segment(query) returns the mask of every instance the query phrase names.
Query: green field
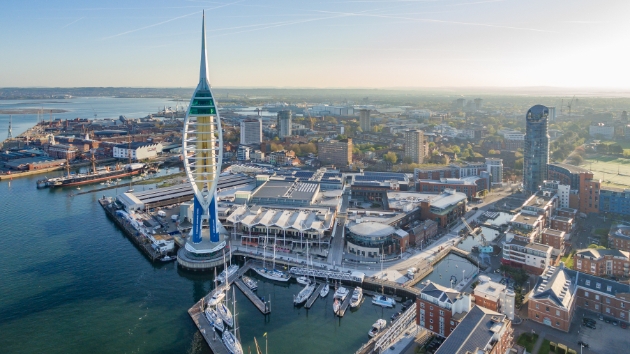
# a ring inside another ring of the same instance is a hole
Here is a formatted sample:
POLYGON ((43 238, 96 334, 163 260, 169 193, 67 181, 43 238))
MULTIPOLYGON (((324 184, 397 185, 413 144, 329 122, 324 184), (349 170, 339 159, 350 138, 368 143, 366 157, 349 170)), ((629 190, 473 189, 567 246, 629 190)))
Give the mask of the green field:
POLYGON ((582 167, 589 169, 594 173, 594 178, 602 180, 602 185, 620 188, 630 188, 630 159, 604 155, 602 156, 589 156, 589 158, 585 159, 582 167))

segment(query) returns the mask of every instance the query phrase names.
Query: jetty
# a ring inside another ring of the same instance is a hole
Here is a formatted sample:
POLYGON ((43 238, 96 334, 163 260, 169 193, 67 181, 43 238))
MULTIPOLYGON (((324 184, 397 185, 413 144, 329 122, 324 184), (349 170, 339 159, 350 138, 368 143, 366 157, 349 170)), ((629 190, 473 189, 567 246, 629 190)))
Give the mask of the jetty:
POLYGON ((349 306, 352 297, 351 293, 349 294, 348 294, 342 303, 340 308, 338 312, 337 311, 337 316, 342 317, 343 317, 346 311, 349 306))
POLYGON ((214 291, 198 301, 195 305, 187 311, 207 343, 214 354, 231 354, 225 345, 224 345, 220 335, 214 330, 214 326, 210 324, 205 316, 203 307, 214 292, 214 291))
POLYGON ((323 288, 329 284, 325 283, 320 283, 316 290, 311 295, 308 299, 304 307, 307 309, 310 309, 314 303, 318 298, 323 288))
POLYGON ((266 315, 270 313, 270 307, 268 303, 264 302, 250 289, 243 282, 240 278, 234 281, 234 283, 243 293, 258 309, 262 313, 266 315))

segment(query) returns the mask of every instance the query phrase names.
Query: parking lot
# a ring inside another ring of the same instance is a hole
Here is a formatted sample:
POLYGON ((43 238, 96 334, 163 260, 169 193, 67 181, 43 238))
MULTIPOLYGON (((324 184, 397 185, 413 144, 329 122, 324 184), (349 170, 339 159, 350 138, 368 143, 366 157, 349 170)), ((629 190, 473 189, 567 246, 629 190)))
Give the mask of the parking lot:
MULTIPOLYGON (((589 350, 584 350, 585 353, 589 352, 598 353, 626 353, 630 351, 630 329, 624 329, 619 326, 615 326, 611 323, 606 323, 600 320, 596 314, 586 311, 580 309, 576 309, 572 328, 578 328, 578 338, 589 345, 589 350), (581 325, 583 317, 594 319, 596 321, 595 330, 581 325)), ((574 347, 575 343, 571 343, 570 347, 574 347)))

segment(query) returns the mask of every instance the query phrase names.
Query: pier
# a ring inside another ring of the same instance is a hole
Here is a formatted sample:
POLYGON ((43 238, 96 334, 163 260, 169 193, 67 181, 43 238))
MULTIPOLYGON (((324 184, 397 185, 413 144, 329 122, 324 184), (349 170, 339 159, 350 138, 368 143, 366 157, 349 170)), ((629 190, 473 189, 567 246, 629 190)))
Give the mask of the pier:
POLYGON ((233 282, 253 304, 265 315, 270 313, 270 309, 267 303, 263 302, 250 288, 245 285, 241 279, 237 279, 233 282))
POLYGON ((316 290, 314 292, 309 298, 306 303, 304 307, 307 309, 310 309, 314 303, 318 298, 320 294, 320 293, 325 286, 330 286, 326 283, 320 283, 316 290))
POLYGON ((229 354, 228 348, 224 345, 220 335, 214 330, 214 326, 210 324, 204 314, 203 304, 205 304, 208 299, 214 292, 210 292, 207 296, 203 298, 187 311, 188 312, 209 346, 213 354, 229 354))
POLYGON ((349 306, 352 296, 352 295, 353 294, 349 293, 344 300, 336 316, 343 317, 346 311, 349 306))

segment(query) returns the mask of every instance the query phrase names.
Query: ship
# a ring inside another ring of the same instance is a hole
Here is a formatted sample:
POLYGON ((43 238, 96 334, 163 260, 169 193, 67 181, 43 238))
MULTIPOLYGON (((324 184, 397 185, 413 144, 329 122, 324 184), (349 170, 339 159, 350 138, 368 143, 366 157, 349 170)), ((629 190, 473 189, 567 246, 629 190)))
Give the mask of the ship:
POLYGON ((120 165, 112 167, 107 167, 100 169, 93 168, 91 172, 75 174, 69 174, 65 176, 53 178, 47 178, 37 181, 37 188, 51 188, 76 186, 101 182, 106 181, 110 179, 136 175, 143 173, 147 167, 147 165, 140 163, 132 163, 120 166, 120 165))

